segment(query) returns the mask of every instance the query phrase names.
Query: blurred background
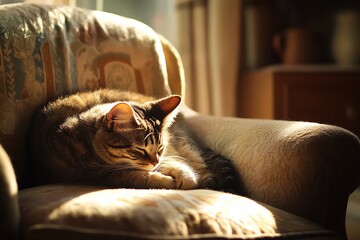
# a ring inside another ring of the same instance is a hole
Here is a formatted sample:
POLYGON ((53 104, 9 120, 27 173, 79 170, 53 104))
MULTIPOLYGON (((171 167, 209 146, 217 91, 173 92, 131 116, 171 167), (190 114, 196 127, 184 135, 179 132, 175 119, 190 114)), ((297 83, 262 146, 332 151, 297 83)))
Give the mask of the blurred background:
MULTIPOLYGON (((309 117, 307 112, 300 108, 296 114, 277 112, 288 112, 285 106, 273 106, 277 101, 286 102, 290 99, 277 99, 276 93, 265 101, 265 96, 274 94, 269 91, 255 91, 248 83, 248 79, 259 78, 256 73, 267 71, 262 78, 273 78, 275 72, 289 72, 289 66, 301 66, 290 70, 311 73, 327 71, 325 64, 332 71, 334 66, 359 66, 360 60, 360 17, 358 0, 321 0, 315 1, 303 0, 172 0, 24 0, 22 1, 72 5, 85 8, 101 10, 137 19, 147 24, 171 41, 179 51, 184 64, 187 83, 187 104, 199 112, 215 115, 317 121, 324 122, 334 112, 324 112, 321 116, 309 117), (255 101, 260 103, 248 104, 255 101)), ((345 106, 345 117, 358 118, 360 106, 345 106)), ((330 119, 329 123, 341 125, 355 132, 360 130, 343 120, 330 119)), ((22 2, 18 0, 0 0, 0 4, 22 2)), ((266 89, 265 83, 259 83, 254 88, 266 89)), ((345 68, 341 67, 337 69, 343 72, 345 68)), ((351 73, 359 71, 354 67, 351 73)), ((249 80, 253 83, 260 80, 249 80)))
POLYGON ((242 1, 236 0, 227 0, 223 1, 213 0, 0 0, 0 4, 23 2, 35 2, 57 4, 63 4, 91 9, 101 10, 136 19, 145 23, 164 36, 178 49, 183 60, 187 82, 187 95, 186 100, 187 104, 199 112, 217 115, 236 116, 236 108, 235 91, 239 76, 240 32, 240 16, 242 1))

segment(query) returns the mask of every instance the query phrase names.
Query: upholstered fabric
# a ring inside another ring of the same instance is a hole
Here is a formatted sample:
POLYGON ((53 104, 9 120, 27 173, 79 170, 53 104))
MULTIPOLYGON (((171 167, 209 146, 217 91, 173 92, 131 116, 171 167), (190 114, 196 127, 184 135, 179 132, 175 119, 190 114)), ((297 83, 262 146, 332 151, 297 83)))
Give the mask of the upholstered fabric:
POLYGON ((105 12, 93 11, 65 6, 59 6, 27 4, 0 5, 0 109, 1 113, 0 124, 0 140, 5 146, 12 158, 19 183, 21 188, 25 183, 25 148, 26 130, 34 109, 60 95, 78 91, 91 90, 99 88, 114 88, 138 92, 156 97, 162 97, 170 93, 167 77, 166 61, 159 35, 147 26, 137 21, 105 12))
POLYGON ((96 187, 50 185, 24 190, 19 194, 23 225, 28 227, 28 235, 32 234, 32 229, 43 228, 57 228, 98 231, 105 235, 107 231, 125 236, 150 237, 154 239, 185 238, 194 236, 198 238, 223 237, 249 239, 271 237, 308 237, 321 236, 335 239, 336 235, 310 222, 285 212, 263 204, 258 203, 247 198, 224 193, 205 190, 182 191, 178 190, 144 190, 122 189, 104 189, 96 187))
POLYGON ((212 149, 233 160, 240 174, 245 195, 249 198, 263 202, 290 212, 315 222, 322 226, 344 233, 345 229, 344 221, 348 197, 360 184, 360 143, 358 137, 346 130, 335 126, 306 122, 263 120, 215 117, 198 114, 185 107, 182 111, 186 113, 186 119, 188 126, 196 135, 198 142, 212 149))

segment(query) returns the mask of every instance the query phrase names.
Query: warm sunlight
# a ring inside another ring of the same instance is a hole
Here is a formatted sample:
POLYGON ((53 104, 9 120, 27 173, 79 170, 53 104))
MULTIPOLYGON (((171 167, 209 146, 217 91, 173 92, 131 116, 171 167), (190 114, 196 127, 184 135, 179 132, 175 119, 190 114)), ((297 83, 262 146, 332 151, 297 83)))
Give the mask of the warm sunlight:
MULTIPOLYGON (((79 224, 88 227, 92 226, 96 228, 101 227, 111 230, 124 231, 130 233, 140 233, 155 234, 159 232, 170 234, 192 234, 196 229, 215 233, 223 236, 234 234, 239 236, 260 235, 264 233, 271 235, 276 235, 277 229, 276 217, 272 214, 272 208, 266 207, 249 199, 229 194, 204 190, 187 191, 159 190, 144 190, 122 189, 104 190, 82 187, 73 187, 65 189, 61 197, 50 202, 41 204, 43 208, 38 208, 47 223, 63 223, 75 227, 79 224), (77 194, 72 195, 72 191, 77 194)), ((62 187, 57 187, 57 191, 62 191, 62 187)), ((51 195, 57 195, 54 191, 51 195)))
POLYGON ((286 127, 282 129, 280 134, 286 136, 291 136, 291 135, 300 133, 302 129, 307 129, 310 127, 315 127, 319 125, 319 124, 311 122, 292 122, 294 123, 289 123, 286 127))

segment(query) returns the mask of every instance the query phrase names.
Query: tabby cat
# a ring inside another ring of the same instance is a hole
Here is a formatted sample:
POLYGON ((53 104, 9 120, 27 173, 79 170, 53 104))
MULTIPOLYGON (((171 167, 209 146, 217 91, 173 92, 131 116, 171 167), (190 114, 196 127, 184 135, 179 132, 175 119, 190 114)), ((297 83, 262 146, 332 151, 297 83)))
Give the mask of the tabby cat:
POLYGON ((150 97, 139 94, 115 90, 103 89, 92 92, 79 93, 60 98, 48 104, 34 116, 29 135, 29 149, 32 162, 34 176, 38 183, 51 183, 58 182, 94 184, 115 187, 183 189, 206 188, 234 192, 239 191, 237 175, 229 160, 197 145, 187 129, 180 113, 178 115, 178 108, 182 97, 175 95, 156 100, 150 97))

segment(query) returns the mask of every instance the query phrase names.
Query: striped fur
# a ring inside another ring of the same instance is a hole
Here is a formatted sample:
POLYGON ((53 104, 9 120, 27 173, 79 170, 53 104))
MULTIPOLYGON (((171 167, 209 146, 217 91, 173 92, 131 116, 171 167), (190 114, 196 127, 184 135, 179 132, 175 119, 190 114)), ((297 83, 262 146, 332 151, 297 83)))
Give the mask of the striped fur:
POLYGON ((35 115, 32 124, 29 134, 29 151, 31 158, 34 177, 37 183, 50 183, 59 182, 93 184, 114 187, 183 189, 206 188, 236 192, 239 188, 237 187, 238 179, 230 161, 208 150, 204 150, 193 141, 177 109, 182 99, 178 96, 171 96, 157 100, 149 97, 134 93, 105 89, 92 92, 80 93, 61 98, 48 104, 35 115))

